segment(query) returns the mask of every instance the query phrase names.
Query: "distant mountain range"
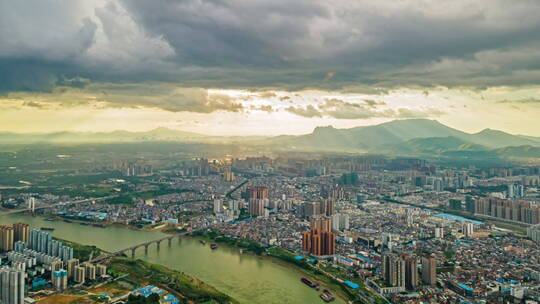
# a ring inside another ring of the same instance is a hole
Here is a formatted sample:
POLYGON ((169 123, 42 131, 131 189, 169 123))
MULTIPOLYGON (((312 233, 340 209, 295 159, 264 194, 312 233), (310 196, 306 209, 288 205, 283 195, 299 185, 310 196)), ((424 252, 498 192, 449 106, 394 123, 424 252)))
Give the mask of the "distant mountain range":
POLYGON ((285 149, 306 150, 304 149, 316 150, 381 153, 397 155, 449 155, 460 150, 463 155, 466 150, 471 154, 477 154, 481 151, 493 154, 507 154, 513 157, 540 157, 540 137, 514 135, 499 131, 488 129, 472 134, 453 129, 434 120, 420 119, 412 119, 408 120, 397 120, 377 125, 347 129, 338 129, 331 127, 318 127, 310 134, 299 136, 288 136, 274 137, 269 141, 285 149))
POLYGON ((160 128, 145 132, 136 132, 120 131, 95 133, 85 132, 63 132, 36 134, 0 133, 0 144, 63 143, 114 143, 149 141, 166 141, 192 143, 239 143, 247 145, 259 146, 273 150, 288 151, 362 152, 393 155, 443 157, 491 157, 540 158, 540 137, 514 135, 500 131, 488 129, 472 134, 453 129, 434 120, 422 119, 410 119, 408 120, 397 120, 377 125, 344 129, 337 129, 330 126, 326 127, 318 127, 310 134, 296 136, 288 135, 269 137, 260 136, 230 137, 209 136, 190 132, 160 128))

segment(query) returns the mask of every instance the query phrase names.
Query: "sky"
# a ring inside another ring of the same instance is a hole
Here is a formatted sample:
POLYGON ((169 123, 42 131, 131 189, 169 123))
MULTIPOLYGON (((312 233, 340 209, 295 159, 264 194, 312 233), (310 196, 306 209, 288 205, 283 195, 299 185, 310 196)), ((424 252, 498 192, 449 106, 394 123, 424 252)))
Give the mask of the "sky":
POLYGON ((0 131, 23 132, 146 130, 163 127, 214 135, 269 135, 310 133, 317 125, 344 128, 375 124, 398 119, 423 118, 432 119, 467 132, 477 132, 487 128, 540 137, 540 0, 473 0, 437 1, 426 0, 358 1, 333 0, 261 1, 147 0, 32 0, 22 1, 0 0, 0 131))

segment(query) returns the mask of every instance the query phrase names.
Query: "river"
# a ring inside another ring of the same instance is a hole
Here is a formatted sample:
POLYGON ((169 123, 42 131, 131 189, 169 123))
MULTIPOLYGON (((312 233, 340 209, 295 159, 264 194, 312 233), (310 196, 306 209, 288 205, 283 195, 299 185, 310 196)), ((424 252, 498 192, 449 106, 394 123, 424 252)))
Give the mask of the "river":
MULTIPOLYGON (((187 273, 202 280, 243 303, 325 303, 318 297, 319 293, 299 281, 301 274, 294 270, 265 259, 249 254, 240 254, 238 250, 222 246, 216 250, 211 250, 208 245, 203 245, 194 239, 184 238, 179 241, 174 240, 170 247, 164 241, 158 251, 155 245, 151 245, 146 256, 142 247, 136 253, 136 257, 180 271, 187 273)), ((107 251, 115 251, 165 236, 160 232, 143 232, 121 227, 113 227, 101 228, 60 221, 50 222, 38 217, 33 217, 25 215, 13 215, 9 216, 0 216, 0 224, 10 224, 18 222, 28 223, 32 228, 49 227, 54 227, 53 236, 75 242, 88 245, 94 245, 107 251)), ((344 303, 342 299, 337 298, 333 303, 344 303)))

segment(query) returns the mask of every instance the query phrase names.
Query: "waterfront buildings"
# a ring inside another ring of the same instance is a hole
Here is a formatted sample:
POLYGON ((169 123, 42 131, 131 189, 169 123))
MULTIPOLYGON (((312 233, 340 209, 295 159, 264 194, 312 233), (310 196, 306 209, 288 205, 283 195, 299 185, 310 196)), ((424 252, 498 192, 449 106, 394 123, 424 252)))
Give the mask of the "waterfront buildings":
POLYGON ((75 269, 79 264, 79 260, 77 259, 71 259, 66 263, 67 267, 68 273, 69 278, 73 278, 75 274, 75 269))
POLYGON ((25 288, 25 280, 26 276, 24 271, 14 269, 5 267, 0 269, 0 303, 7 304, 24 304, 25 288))
POLYGON ((30 228, 29 230, 29 225, 24 223, 15 223, 14 225, 13 223, 14 233, 14 241, 17 242, 17 241, 28 242, 29 238, 30 228))
POLYGON ((308 252, 315 256, 329 256, 335 254, 335 234, 331 230, 331 222, 329 218, 318 218, 312 220, 311 223, 310 231, 304 232, 302 234, 302 245, 303 251, 308 252))
POLYGON ((74 277, 73 277, 75 282, 81 284, 85 282, 86 276, 86 269, 85 267, 81 265, 82 266, 75 266, 74 269, 74 277))
POLYGON ((5 252, 7 252, 13 250, 14 242, 14 231, 13 227, 9 226, 0 226, 0 249, 5 252))
POLYGON ((73 258, 73 248, 65 245, 61 242, 56 240, 53 240, 51 234, 48 232, 37 229, 33 229, 30 233, 30 241, 29 248, 42 253, 55 257, 59 257, 62 261, 66 262, 73 258))

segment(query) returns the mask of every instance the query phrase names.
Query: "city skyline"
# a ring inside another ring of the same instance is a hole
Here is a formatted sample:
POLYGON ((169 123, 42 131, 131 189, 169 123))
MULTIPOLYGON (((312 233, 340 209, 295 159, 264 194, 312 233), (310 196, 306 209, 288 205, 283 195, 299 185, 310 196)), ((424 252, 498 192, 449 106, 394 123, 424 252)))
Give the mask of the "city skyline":
POLYGON ((489 128, 516 134, 540 136, 536 118, 540 113, 540 71, 537 67, 540 23, 535 17, 540 11, 540 4, 530 0, 511 5, 501 1, 459 1, 451 3, 403 1, 398 4, 386 2, 326 3, 312 0, 293 4, 287 2, 215 3, 188 1, 180 3, 163 2, 152 5, 136 1, 103 0, 88 2, 52 3, 46 2, 5 4, 0 15, 4 30, 0 38, 0 118, 3 122, 0 131, 25 132, 144 130, 165 127, 212 135, 259 135, 306 134, 318 126, 328 125, 344 128, 376 124, 396 119, 419 118, 435 119, 452 127, 472 133, 489 128))

